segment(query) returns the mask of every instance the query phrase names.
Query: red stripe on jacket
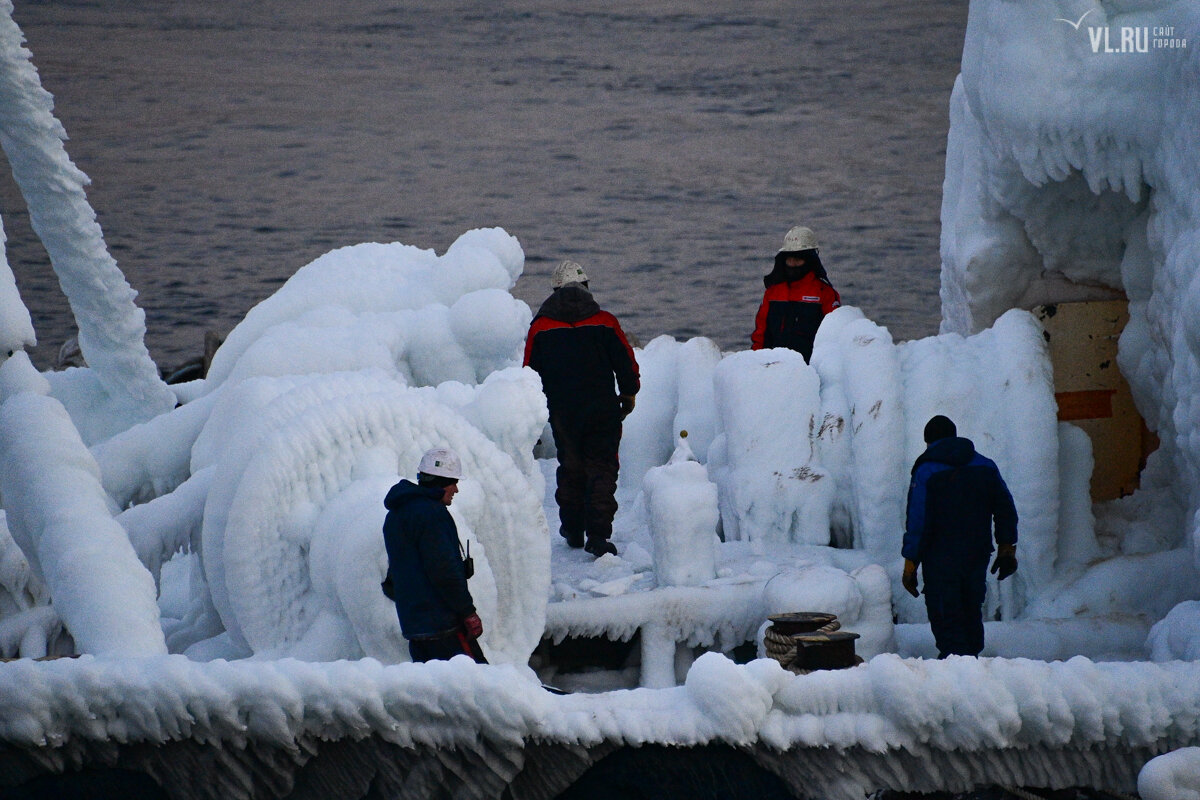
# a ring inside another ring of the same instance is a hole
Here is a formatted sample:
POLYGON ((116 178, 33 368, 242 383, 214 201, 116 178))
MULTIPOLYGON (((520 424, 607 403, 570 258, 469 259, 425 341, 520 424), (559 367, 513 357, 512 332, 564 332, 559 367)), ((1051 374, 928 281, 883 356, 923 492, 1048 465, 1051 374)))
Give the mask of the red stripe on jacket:
POLYGON ((615 370, 618 385, 622 394, 636 394, 640 388, 640 371, 633 350, 616 317, 608 312, 602 310, 576 322, 567 322, 543 315, 537 316, 531 324, 525 344, 523 359, 523 366, 529 366, 536 336, 547 331, 567 329, 578 329, 590 327, 602 327, 610 329, 616 336, 629 362, 632 372, 632 385, 620 374, 623 370, 615 370))

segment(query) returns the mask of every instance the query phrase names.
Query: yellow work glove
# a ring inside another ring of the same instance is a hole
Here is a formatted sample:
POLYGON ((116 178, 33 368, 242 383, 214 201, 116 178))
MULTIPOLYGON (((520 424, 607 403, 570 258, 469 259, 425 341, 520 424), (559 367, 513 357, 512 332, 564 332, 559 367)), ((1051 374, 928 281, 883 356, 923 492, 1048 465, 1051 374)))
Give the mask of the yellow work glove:
POLYGON ((917 581, 917 564, 913 561, 906 558, 902 578, 902 584, 905 590, 914 597, 919 597, 917 581))
POLYGON ((634 410, 635 404, 635 395, 619 395, 619 401, 622 420, 626 417, 634 410))
POLYGON ((997 578, 1001 581, 1013 574, 1017 570, 1018 564, 1016 556, 1015 544, 1005 544, 998 547, 996 557, 989 571, 993 574, 997 574, 997 578))

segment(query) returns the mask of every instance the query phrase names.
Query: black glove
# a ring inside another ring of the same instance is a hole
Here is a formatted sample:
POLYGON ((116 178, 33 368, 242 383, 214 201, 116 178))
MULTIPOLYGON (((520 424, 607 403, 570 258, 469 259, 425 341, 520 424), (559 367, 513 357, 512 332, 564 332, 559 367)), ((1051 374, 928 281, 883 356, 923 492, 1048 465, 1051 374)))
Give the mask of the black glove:
POLYGON ((381 582, 381 589, 384 595, 390 600, 395 601, 394 590, 390 575, 381 582))
POLYGON ((619 395, 619 401, 622 420, 629 415, 634 409, 635 405, 635 395, 619 395))
POLYGON ((1017 571, 1018 565, 1017 559, 1015 553, 1015 545, 1001 545, 998 549, 996 557, 991 567, 990 572, 997 575, 997 579, 1002 581, 1017 571))

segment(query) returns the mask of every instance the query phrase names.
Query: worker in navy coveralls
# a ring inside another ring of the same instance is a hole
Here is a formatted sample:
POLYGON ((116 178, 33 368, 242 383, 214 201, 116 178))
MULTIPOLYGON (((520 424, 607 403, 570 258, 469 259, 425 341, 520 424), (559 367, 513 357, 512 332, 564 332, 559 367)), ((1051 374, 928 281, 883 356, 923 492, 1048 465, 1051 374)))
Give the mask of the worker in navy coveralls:
POLYGON ((916 569, 920 566, 923 574, 926 608, 940 659, 952 654, 977 656, 985 646, 982 609, 986 591, 986 571, 992 550, 993 524, 997 555, 990 571, 1002 581, 1016 571, 1017 515, 1013 499, 994 462, 976 452, 971 440, 957 436, 954 422, 940 414, 930 419, 923 432, 927 450, 913 463, 902 551, 905 562, 902 585, 914 597, 918 596, 916 569))
POLYGON ((564 261, 554 270, 551 283, 553 291, 532 320, 525 345, 524 363, 540 375, 558 458, 556 498, 560 516, 560 533, 572 548, 582 547, 596 557, 618 552, 610 540, 617 503, 615 496, 619 465, 618 456, 623 420, 633 409, 641 378, 632 348, 614 315, 600 309, 588 289, 588 277, 579 263, 564 261))
POLYGON ((383 531, 389 566, 384 591, 395 603, 403 634, 408 641, 412 661, 446 660, 465 653, 481 663, 487 663, 477 640, 484 630, 468 588, 470 560, 463 555, 455 522, 448 510, 457 491, 462 472, 460 458, 450 448, 439 447, 427 451, 420 461, 417 484, 403 479, 390 489, 384 501, 387 510, 383 531))

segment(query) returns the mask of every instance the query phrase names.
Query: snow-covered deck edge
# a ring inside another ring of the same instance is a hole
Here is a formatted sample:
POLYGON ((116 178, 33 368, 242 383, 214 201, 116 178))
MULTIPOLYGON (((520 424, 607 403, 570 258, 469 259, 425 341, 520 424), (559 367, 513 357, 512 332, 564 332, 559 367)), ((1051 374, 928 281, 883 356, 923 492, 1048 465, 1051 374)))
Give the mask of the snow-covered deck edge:
POLYGON ((696 660, 683 687, 558 696, 545 691, 526 669, 456 661, 385 666, 372 660, 318 664, 298 661, 198 663, 179 656, 120 659, 86 657, 45 662, 22 660, 0 665, 0 790, 40 774, 114 765, 149 773, 174 797, 287 796, 296 780, 312 780, 325 769, 346 776, 334 763, 366 764, 383 781, 433 780, 458 785, 458 796, 553 797, 598 760, 618 747, 654 744, 688 747, 719 743, 736 747, 804 793, 833 798, 861 797, 869 790, 956 791, 982 785, 1096 788, 1132 792, 1142 765, 1156 754, 1200 743, 1195 709, 1200 708, 1200 663, 1096 663, 1080 657, 1065 662, 956 658, 940 662, 881 655, 856 669, 794 676, 765 659, 742 666, 711 652, 696 660))

